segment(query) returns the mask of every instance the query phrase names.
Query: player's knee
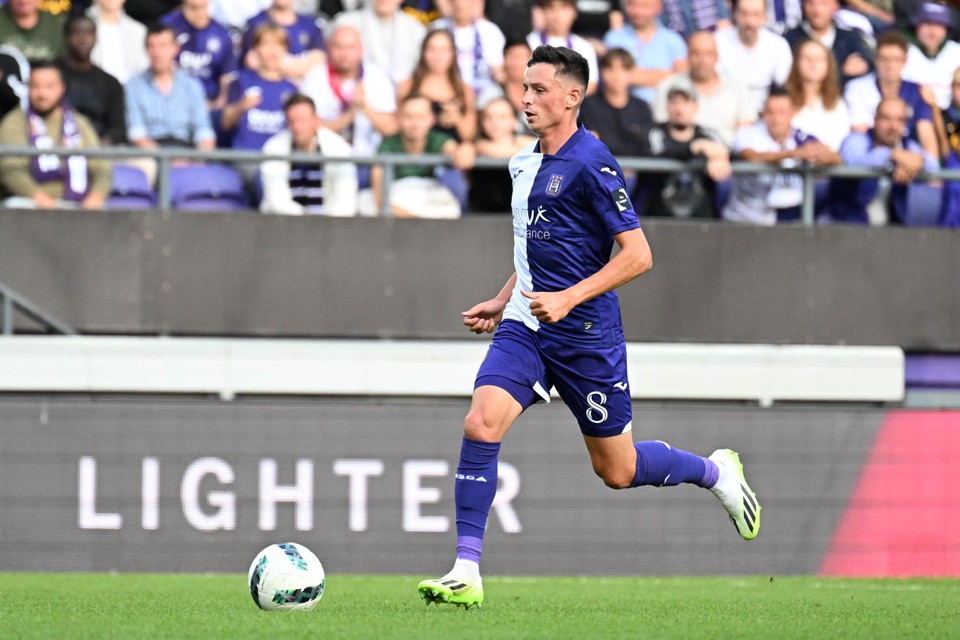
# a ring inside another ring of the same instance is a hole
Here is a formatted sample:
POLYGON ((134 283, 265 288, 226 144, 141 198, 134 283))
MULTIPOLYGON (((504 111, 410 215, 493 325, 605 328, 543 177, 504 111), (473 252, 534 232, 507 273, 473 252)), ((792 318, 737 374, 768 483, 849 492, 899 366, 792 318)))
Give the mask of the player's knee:
POLYGON ((482 442, 496 442, 501 439, 499 426, 484 415, 483 411, 471 410, 464 419, 464 436, 470 440, 482 442))
POLYGON ((598 477, 600 477, 606 486, 613 489, 626 489, 632 486, 635 474, 633 471, 610 466, 595 466, 594 470, 598 477))

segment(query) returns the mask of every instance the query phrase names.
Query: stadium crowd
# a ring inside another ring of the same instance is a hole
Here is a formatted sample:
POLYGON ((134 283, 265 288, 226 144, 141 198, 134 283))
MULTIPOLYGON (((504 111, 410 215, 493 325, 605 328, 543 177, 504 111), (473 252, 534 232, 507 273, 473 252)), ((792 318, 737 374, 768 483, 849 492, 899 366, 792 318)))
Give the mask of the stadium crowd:
MULTIPOLYGON (((805 191, 798 173, 731 174, 731 158, 784 167, 846 165, 886 169, 879 178, 817 180, 815 209, 818 221, 869 224, 937 224, 960 227, 960 183, 927 180, 926 172, 960 167, 960 15, 946 4, 916 0, 734 0, 518 0, 0 0, 0 144, 84 149, 96 147, 234 149, 284 155, 294 151, 333 157, 435 154, 449 155, 449 167, 394 166, 389 208, 395 216, 444 218, 510 211, 510 177, 504 169, 475 166, 477 157, 505 159, 534 140, 522 114, 523 74, 532 49, 543 44, 570 47, 585 56, 592 74, 579 119, 619 157, 673 158, 687 162, 682 172, 626 174, 636 210, 643 216, 726 220, 765 226, 797 219, 805 191)), ((377 215, 384 168, 348 162, 301 163, 272 160, 224 166, 177 160, 171 179, 175 207, 256 209, 280 214, 377 215)), ((9 206, 97 208, 151 206, 155 203, 156 161, 146 155, 108 162, 76 156, 0 157, 0 198, 9 206)))

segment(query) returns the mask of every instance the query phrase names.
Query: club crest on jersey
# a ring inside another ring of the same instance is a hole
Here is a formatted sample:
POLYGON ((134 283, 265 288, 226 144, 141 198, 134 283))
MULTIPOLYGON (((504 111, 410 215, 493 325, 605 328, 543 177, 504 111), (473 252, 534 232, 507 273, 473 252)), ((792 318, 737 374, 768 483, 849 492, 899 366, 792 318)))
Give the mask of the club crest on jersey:
POLYGON ((562 184, 563 176, 559 174, 552 174, 549 179, 548 184, 546 188, 546 194, 553 196, 558 195, 561 189, 562 184))

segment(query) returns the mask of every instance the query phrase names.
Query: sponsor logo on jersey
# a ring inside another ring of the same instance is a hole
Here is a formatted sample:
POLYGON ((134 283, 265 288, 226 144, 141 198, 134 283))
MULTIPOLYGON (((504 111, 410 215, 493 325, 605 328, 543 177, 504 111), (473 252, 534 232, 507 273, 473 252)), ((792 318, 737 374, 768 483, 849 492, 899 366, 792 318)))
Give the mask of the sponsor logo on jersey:
POLYGON ((554 196, 559 194, 561 189, 562 185, 563 176, 559 174, 551 174, 548 184, 546 188, 546 194, 554 196))
POLYGON ((612 191, 611 194, 619 212, 623 212, 628 210, 632 207, 628 196, 624 188, 619 188, 619 189, 612 191))

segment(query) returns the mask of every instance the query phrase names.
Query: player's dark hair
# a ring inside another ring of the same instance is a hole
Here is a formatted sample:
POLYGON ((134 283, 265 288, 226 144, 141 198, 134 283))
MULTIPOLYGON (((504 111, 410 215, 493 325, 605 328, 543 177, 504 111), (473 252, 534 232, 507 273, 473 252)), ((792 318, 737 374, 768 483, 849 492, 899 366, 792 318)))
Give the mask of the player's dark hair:
POLYGON ((312 111, 316 112, 316 108, 315 101, 310 97, 302 93, 294 93, 288 97, 283 104, 284 113, 293 107, 302 104, 308 105, 312 111))
POLYGON ((549 64, 556 67, 555 76, 570 78, 579 84, 585 91, 589 80, 589 67, 585 58, 577 52, 565 47, 557 47, 549 45, 541 45, 534 50, 532 57, 527 66, 531 67, 536 64, 549 64))
POLYGON ((625 69, 632 69, 635 65, 635 61, 632 54, 624 48, 618 47, 614 47, 607 50, 600 59, 600 68, 605 69, 612 67, 615 62, 619 62, 625 69))

